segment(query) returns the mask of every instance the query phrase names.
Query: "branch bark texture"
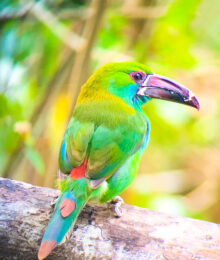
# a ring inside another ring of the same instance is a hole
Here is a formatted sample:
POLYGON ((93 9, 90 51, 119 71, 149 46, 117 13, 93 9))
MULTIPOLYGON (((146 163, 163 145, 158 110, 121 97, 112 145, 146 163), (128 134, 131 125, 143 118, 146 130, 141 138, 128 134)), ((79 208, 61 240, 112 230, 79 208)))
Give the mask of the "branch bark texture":
MULTIPOLYGON (((220 227, 218 224, 176 216, 173 216, 128 205, 122 205, 124 215, 120 218, 114 218, 112 208, 108 205, 90 205, 86 206, 81 214, 69 239, 63 245, 58 247, 54 251, 47 259, 55 260, 60 259, 64 260, 89 259, 124 259, 153 260, 157 259, 180 260, 196 259, 205 260, 216 260, 220 259, 220 227)), ((52 213, 51 201, 53 201, 59 193, 59 191, 52 189, 33 186, 29 184, 24 183, 7 179, 0 178, 0 259, 37 259, 37 253, 45 228, 52 213)))

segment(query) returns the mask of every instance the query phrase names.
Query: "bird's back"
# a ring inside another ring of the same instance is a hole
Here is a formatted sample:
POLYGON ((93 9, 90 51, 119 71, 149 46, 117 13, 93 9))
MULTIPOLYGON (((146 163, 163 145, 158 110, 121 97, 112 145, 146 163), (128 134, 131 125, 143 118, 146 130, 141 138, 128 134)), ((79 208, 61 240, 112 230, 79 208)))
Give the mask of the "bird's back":
POLYGON ((87 162, 86 177, 93 179, 108 178, 121 166, 126 159, 136 151, 142 144, 146 135, 147 127, 146 119, 143 113, 139 112, 129 107, 121 101, 116 102, 111 100, 99 100, 95 102, 84 102, 77 105, 73 113, 73 115, 66 132, 63 143, 65 143, 66 148, 61 150, 60 168, 65 172, 70 171, 70 168, 78 167, 86 160, 87 162))

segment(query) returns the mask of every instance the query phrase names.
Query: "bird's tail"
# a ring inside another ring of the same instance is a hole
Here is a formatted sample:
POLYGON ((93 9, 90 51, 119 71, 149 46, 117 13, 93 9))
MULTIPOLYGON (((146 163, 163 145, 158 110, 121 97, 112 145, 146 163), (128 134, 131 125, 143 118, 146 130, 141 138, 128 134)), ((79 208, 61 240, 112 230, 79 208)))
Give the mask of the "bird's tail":
POLYGON ((61 194, 56 203, 53 215, 50 220, 43 237, 38 253, 38 259, 43 259, 47 257, 54 248, 58 245, 63 243, 71 232, 73 228, 77 218, 82 209, 88 200, 89 196, 85 182, 81 179, 82 180, 79 184, 80 180, 77 180, 73 183, 75 187, 70 187, 71 183, 68 183, 65 191, 61 194))

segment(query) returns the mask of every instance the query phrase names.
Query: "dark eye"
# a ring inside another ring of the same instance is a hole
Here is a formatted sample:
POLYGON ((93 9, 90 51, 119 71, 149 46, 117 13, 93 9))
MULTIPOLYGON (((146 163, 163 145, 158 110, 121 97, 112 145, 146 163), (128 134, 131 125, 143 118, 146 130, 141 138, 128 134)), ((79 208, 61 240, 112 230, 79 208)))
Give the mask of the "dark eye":
POLYGON ((138 80, 142 80, 142 75, 140 73, 136 73, 136 75, 135 73, 133 77, 134 79, 140 81, 138 80))
POLYGON ((129 74, 132 80, 136 82, 136 83, 140 83, 145 79, 146 75, 144 72, 138 71, 134 71, 129 74))

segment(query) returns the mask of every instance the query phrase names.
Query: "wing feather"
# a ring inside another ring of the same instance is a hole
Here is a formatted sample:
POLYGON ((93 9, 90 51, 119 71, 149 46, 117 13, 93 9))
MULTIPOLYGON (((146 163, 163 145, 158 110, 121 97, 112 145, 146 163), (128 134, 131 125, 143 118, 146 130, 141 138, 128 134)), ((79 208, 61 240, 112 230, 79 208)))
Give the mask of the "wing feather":
POLYGON ((131 155, 135 153, 142 144, 146 133, 147 126, 146 121, 142 116, 132 115, 128 122, 123 122, 118 124, 114 128, 104 124, 95 125, 95 123, 77 119, 73 117, 70 122, 65 134, 63 143, 61 147, 60 158, 60 170, 65 173, 70 173, 71 170, 80 166, 86 159, 87 165, 85 172, 85 176, 90 179, 95 180, 102 179, 102 178, 106 179, 110 177, 131 155), (137 128, 137 124, 139 124, 137 128))
POLYGON ((90 122, 87 123, 83 122, 83 123, 79 121, 74 118, 72 118, 69 123, 68 127, 65 133, 62 145, 61 145, 59 161, 60 170, 64 173, 69 173, 72 169, 77 167, 81 165, 87 156, 88 146, 93 134, 94 130, 94 124, 90 122))

